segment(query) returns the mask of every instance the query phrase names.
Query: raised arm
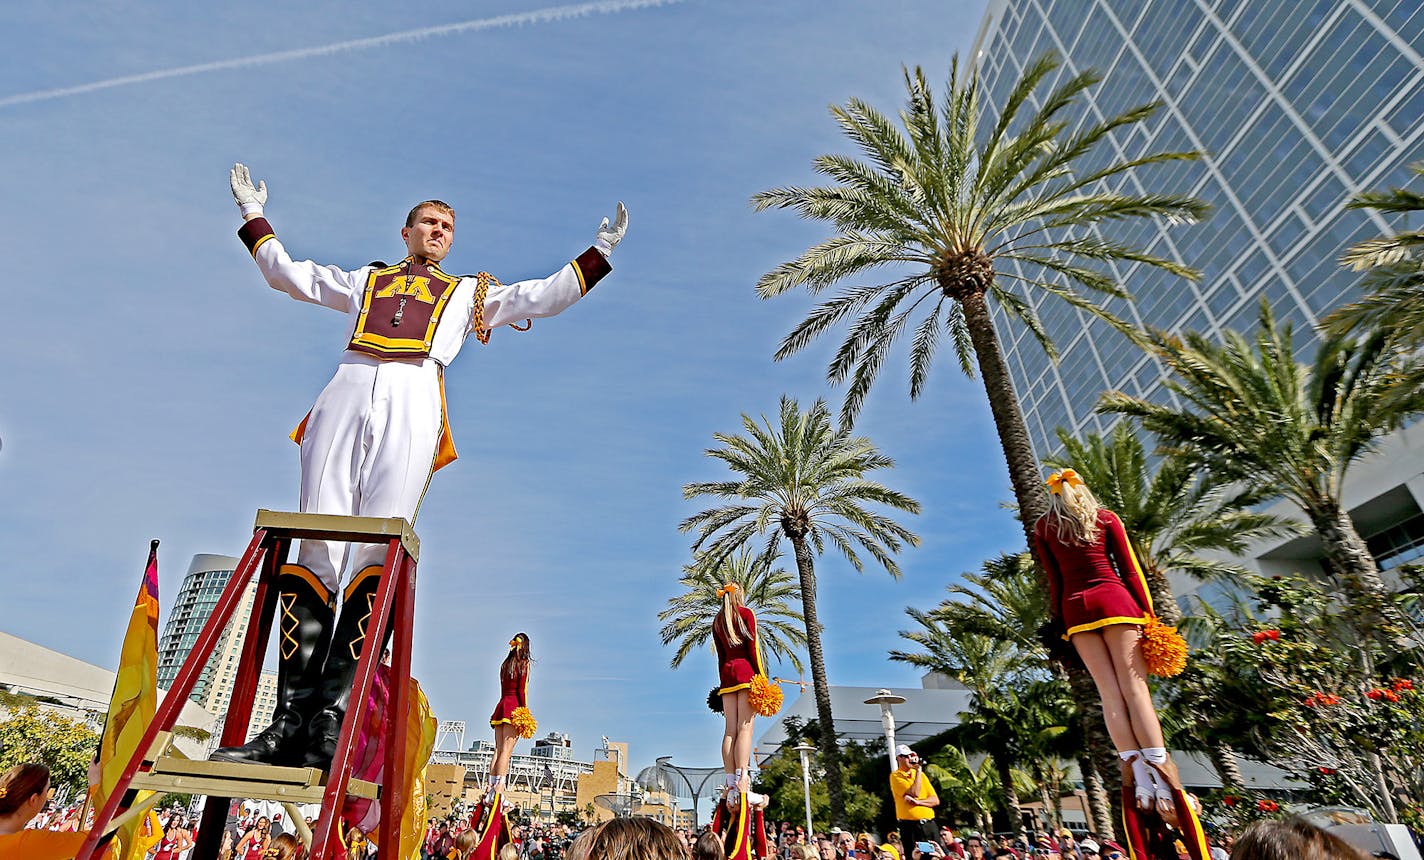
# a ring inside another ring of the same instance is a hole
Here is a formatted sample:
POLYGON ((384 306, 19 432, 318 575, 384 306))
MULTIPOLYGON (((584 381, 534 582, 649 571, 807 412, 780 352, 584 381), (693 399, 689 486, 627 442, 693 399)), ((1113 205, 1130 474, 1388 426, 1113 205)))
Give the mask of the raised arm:
POLYGON ((1105 511, 1102 518, 1107 551, 1116 566, 1120 576, 1136 601, 1146 614, 1155 615, 1149 588, 1144 574, 1133 549, 1129 538, 1119 517, 1111 511, 1105 511))
POLYGON ((568 308, 589 292, 594 285, 612 270, 607 258, 621 240, 627 228, 627 210, 620 201, 613 226, 605 216, 596 235, 594 244, 576 258, 546 278, 526 280, 508 284, 490 284, 479 313, 472 314, 471 329, 487 331, 509 324, 529 319, 553 316, 568 308))
POLYGON ((263 216, 263 206, 268 198, 265 182, 254 185, 247 167, 239 162, 230 171, 230 183, 233 195, 246 221, 237 233, 252 255, 265 279, 272 288, 298 299, 347 313, 358 300, 365 281, 361 271, 348 272, 333 266, 320 265, 310 261, 294 261, 277 238, 269 222, 263 216))

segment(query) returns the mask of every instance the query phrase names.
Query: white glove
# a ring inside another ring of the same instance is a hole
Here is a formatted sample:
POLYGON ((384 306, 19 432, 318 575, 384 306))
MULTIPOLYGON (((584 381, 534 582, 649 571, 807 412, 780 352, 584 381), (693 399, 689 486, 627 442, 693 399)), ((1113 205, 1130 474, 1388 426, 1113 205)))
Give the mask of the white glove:
POLYGON ((243 163, 236 163, 230 172, 230 184, 233 196, 241 211, 244 216, 251 214, 261 215, 267 198, 267 190, 264 181, 254 186, 250 176, 249 169, 243 163))
POLYGON ((617 205, 614 223, 610 228, 609 218, 604 217, 596 234, 594 245, 605 257, 609 256, 613 250, 621 241, 627 229, 628 217, 624 204, 620 201, 617 205))

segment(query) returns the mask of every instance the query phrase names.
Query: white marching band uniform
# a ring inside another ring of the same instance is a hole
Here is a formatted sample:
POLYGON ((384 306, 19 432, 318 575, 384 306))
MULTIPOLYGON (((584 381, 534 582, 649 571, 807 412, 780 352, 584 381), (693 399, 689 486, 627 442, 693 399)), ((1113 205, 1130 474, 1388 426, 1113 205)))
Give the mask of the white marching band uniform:
MULTIPOLYGON (((306 419, 293 436, 301 445, 300 512, 413 519, 433 471, 455 457, 446 422, 442 374, 476 326, 477 278, 443 276, 450 283, 424 342, 428 356, 382 357, 349 348, 306 419)), ((377 268, 374 264, 350 271, 291 258, 264 218, 255 218, 238 231, 270 287, 294 298, 347 313, 356 332, 369 305, 368 286, 380 272, 390 273, 400 267, 377 268)), ((553 316, 573 305, 610 269, 602 252, 592 248, 548 277, 507 284, 489 281, 483 303, 483 331, 530 319, 553 316)), ((331 541, 302 540, 296 560, 335 593, 350 554, 352 572, 384 563, 384 547, 331 541)))

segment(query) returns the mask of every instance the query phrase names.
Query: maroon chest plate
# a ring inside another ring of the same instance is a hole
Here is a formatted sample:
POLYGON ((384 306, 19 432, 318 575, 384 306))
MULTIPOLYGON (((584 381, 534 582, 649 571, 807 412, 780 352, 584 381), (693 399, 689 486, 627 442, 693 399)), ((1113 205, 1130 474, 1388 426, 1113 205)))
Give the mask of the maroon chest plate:
POLYGON ((397 265, 373 271, 368 277, 360 313, 348 348, 383 358, 427 357, 430 352, 436 327, 458 280, 442 272, 437 266, 416 264, 408 260, 397 265))

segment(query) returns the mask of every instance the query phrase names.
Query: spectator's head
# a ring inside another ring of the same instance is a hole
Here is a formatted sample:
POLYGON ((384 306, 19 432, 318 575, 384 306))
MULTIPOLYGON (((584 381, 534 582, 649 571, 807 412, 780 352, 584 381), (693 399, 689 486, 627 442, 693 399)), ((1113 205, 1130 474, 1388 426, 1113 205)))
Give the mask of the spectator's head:
POLYGON ((819 857, 823 860, 834 860, 835 856, 835 845, 832 840, 823 836, 818 839, 817 846, 819 857))
POLYGON ((815 849, 810 846, 803 843, 797 843, 790 846, 790 854, 791 860, 819 860, 819 857, 815 849))
POLYGON ((301 842, 292 834, 284 833, 274 838, 271 842, 265 856, 271 860, 300 860, 304 854, 304 848, 301 842))
POLYGON ((887 843, 878 846, 876 854, 876 860, 902 860, 899 848, 892 844, 887 843))
POLYGON ((1128 855, 1126 851, 1116 843, 1111 841, 1104 841, 1101 845, 1099 851, 1099 856, 1104 860, 1128 860, 1128 855))
POLYGON ((1231 852, 1232 860, 1363 860, 1369 856, 1356 849, 1336 836, 1323 830, 1296 816, 1278 820, 1264 820, 1253 823, 1243 831, 1231 852))
POLYGON ((507 844, 502 846, 496 856, 496 860, 518 860, 519 852, 517 848, 512 844, 507 844))
POLYGON ((37 763, 24 763, 12 767, 0 775, 0 817, 16 829, 20 829, 38 814, 50 798, 50 771, 45 765, 37 763))
MULTIPOLYGON (((477 833, 473 830, 468 830, 455 837, 454 846, 457 860, 466 860, 474 850, 478 840, 477 833)), ((442 826, 441 831, 443 836, 445 831, 448 831, 448 826, 442 826)))
POLYGON ((691 853, 692 860, 725 860, 725 850, 721 839, 714 831, 709 828, 701 834, 693 845, 691 853))
POLYGON ((985 856, 985 848, 983 838, 977 835, 970 835, 964 839, 966 853, 972 858, 979 858, 985 856))
POLYGON ((686 849, 671 828, 650 818, 612 819, 598 827, 588 850, 588 860, 686 860, 686 849))
POLYGON ((918 757, 908 745, 904 744, 899 744, 896 748, 896 759, 897 767, 902 770, 908 770, 918 764, 918 757))

